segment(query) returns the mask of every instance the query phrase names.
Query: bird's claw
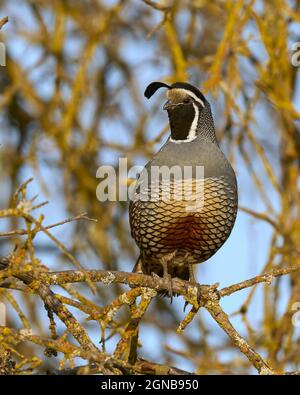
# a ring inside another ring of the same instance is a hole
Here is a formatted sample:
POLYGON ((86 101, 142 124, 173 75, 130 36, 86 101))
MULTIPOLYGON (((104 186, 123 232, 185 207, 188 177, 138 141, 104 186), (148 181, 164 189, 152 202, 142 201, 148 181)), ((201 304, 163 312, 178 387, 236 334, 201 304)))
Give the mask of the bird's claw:
POLYGON ((172 282, 172 278, 170 274, 166 274, 166 276, 164 273, 163 279, 165 283, 167 289, 168 289, 167 293, 171 300, 170 301, 171 305, 172 304, 173 298, 173 291, 172 282))

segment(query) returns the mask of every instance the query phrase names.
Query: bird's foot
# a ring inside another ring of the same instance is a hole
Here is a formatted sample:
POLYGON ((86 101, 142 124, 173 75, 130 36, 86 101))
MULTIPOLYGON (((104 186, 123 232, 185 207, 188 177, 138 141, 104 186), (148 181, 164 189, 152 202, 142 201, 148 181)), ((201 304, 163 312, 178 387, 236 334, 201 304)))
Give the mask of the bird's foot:
POLYGON ((167 293, 170 298, 170 302, 172 305, 173 297, 173 291, 172 282, 172 278, 170 274, 166 274, 168 275, 164 275, 163 278, 165 284, 168 290, 167 293))
MULTIPOLYGON (((194 272, 193 268, 193 264, 189 262, 189 254, 188 252, 185 256, 187 267, 188 265, 189 278, 189 282, 192 286, 196 286, 197 288, 197 300, 199 304, 201 297, 200 290, 197 283, 194 272)), ((186 301, 184 305, 183 311, 185 312, 185 310, 187 306, 189 303, 186 301)))
POLYGON ((163 270, 163 280, 168 291, 167 292, 167 293, 170 298, 170 302, 172 305, 173 298, 172 278, 168 272, 168 269, 167 262, 165 261, 162 262, 163 270))
POLYGON ((161 278, 157 273, 153 272, 151 272, 151 276, 157 279, 160 279, 161 278))
POLYGON ((193 265, 190 263, 188 264, 189 276, 189 282, 194 285, 198 284, 197 283, 193 269, 193 265))
POLYGON ((184 259, 184 264, 187 266, 188 270, 188 276, 189 280, 188 281, 193 284, 195 284, 197 283, 195 277, 193 269, 193 262, 192 264, 193 259, 189 252, 187 252, 184 256, 183 261, 184 259))
POLYGON ((173 259, 175 256, 177 251, 174 251, 174 252, 165 256, 161 258, 161 263, 163 270, 163 279, 167 289, 168 289, 167 293, 171 300, 171 304, 173 300, 173 295, 172 278, 168 271, 168 263, 173 260, 173 259))
POLYGON ((171 302, 172 304, 173 293, 172 284, 172 280, 171 276, 167 273, 167 275, 163 275, 163 277, 161 277, 154 272, 152 272, 151 275, 153 278, 161 280, 162 278, 164 282, 166 287, 169 290, 163 295, 166 296, 166 295, 169 296, 171 298, 171 302))

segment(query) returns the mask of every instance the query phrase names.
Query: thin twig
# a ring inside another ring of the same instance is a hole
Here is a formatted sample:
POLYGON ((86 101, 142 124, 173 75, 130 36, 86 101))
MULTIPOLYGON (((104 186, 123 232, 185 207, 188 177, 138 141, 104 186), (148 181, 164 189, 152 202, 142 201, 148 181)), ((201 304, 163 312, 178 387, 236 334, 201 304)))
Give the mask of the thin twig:
POLYGON ((279 232, 280 232, 280 229, 277 223, 268 216, 267 214, 263 213, 259 213, 252 210, 248 208, 244 207, 239 207, 240 210, 254 217, 255 218, 265 221, 271 225, 272 226, 279 232))
POLYGON ((172 6, 170 5, 162 5, 152 0, 142 0, 144 3, 157 10, 165 12, 166 11, 170 10, 172 6))
POLYGON ((7 16, 5 17, 0 19, 0 31, 4 25, 8 22, 8 17, 7 16))
POLYGON ((27 186, 27 185, 33 181, 33 177, 30 177, 30 178, 21 184, 18 188, 14 194, 14 198, 13 196, 14 201, 17 201, 18 196, 22 190, 24 190, 27 186))
POLYGON ((299 271, 300 271, 300 267, 299 265, 296 265, 285 268, 275 269, 272 271, 252 278, 232 285, 224 288, 219 291, 220 298, 221 297, 227 296, 233 293, 260 283, 265 282, 269 284, 272 282, 273 278, 292 273, 299 271))
MULTIPOLYGON (((68 218, 64 220, 51 225, 50 225, 43 227, 47 230, 70 222, 77 221, 82 219, 90 221, 97 222, 97 219, 89 218, 86 213, 83 213, 76 216, 68 218)), ((12 231, 4 232, 0 232, 0 237, 16 235, 27 235, 28 231, 24 229, 17 229, 12 231)), ((37 231, 42 231, 42 229, 41 229, 37 231)))

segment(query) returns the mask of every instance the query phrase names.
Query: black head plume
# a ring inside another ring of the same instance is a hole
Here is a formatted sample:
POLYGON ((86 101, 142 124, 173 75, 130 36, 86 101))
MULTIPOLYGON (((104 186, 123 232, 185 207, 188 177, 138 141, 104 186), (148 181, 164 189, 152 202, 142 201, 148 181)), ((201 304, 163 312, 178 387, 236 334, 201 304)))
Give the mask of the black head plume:
POLYGON ((152 82, 152 83, 148 85, 146 89, 145 88, 144 96, 149 99, 156 91, 162 87, 164 87, 168 89, 172 89, 170 88, 172 87, 162 82, 152 82))

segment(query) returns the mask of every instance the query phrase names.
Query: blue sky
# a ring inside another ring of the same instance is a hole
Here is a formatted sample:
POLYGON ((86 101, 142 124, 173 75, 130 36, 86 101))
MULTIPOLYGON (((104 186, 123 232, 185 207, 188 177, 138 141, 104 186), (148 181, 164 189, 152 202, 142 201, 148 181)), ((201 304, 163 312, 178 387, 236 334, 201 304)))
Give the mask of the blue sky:
MULTIPOLYGON (((206 284, 218 282, 223 287, 259 274, 265 263, 269 247, 271 232, 271 226, 261 221, 254 220, 239 210, 235 226, 229 239, 217 254, 197 268, 197 275, 199 282, 206 284)), ((148 102, 143 96, 144 89, 152 80, 161 80, 170 74, 170 66, 167 60, 158 61, 155 67, 151 61, 155 44, 154 40, 146 41, 124 37, 123 54, 135 69, 140 97, 147 109, 151 110, 161 102, 159 109, 154 115, 152 120, 147 127, 147 136, 150 140, 160 132, 162 123, 167 123, 167 118, 162 109, 164 98, 162 94, 156 96, 148 102)), ((5 29, 6 43, 13 57, 19 60, 24 68, 30 71, 31 78, 38 84, 41 96, 47 97, 53 89, 53 79, 50 74, 48 79, 40 80, 40 72, 31 71, 32 65, 37 62, 41 54, 37 47, 29 46, 26 41, 14 35, 14 24, 34 27, 26 8, 22 8, 21 2, 12 1, 8 3, 6 13, 10 15, 10 22, 5 29)), ((48 180, 49 195, 44 194, 37 180, 31 185, 30 193, 33 197, 38 192, 41 200, 50 200, 49 205, 43 208, 47 221, 53 223, 67 217, 64 203, 59 197, 59 192, 62 188, 63 179, 57 179, 57 175, 49 168, 43 165, 42 172, 44 179, 48 180)), ((182 348, 181 335, 158 334, 155 328, 141 326, 141 335, 143 346, 143 353, 150 359, 155 360, 161 356, 156 353, 162 342, 175 348, 182 348)), ((242 159, 237 155, 235 166, 239 187, 239 197, 241 206, 249 207, 256 211, 263 211, 264 207, 251 182, 242 159)), ((105 132, 104 136, 107 140, 123 143, 127 143, 130 133, 115 121, 107 121, 103 128, 105 132)), ((262 307, 261 286, 259 286, 252 304, 249 315, 254 328, 259 329, 262 307)), ((249 291, 242 291, 222 300, 222 305, 227 313, 235 312, 241 305, 249 291)), ((257 111, 257 127, 262 139, 269 139, 272 122, 266 123, 265 113, 257 111)), ((68 229, 69 225, 65 227, 54 229, 53 234, 67 244, 69 235, 68 229)), ((89 103, 82 114, 83 118, 88 124, 93 103, 89 103)), ((68 49, 72 55, 81 49, 75 40, 68 44, 68 49)), ((183 302, 181 298, 176 298, 171 308, 182 312, 183 302)), ((244 333, 244 329, 239 316, 231 318, 236 328, 244 333)), ((188 335, 198 338, 197 324, 192 324, 188 329, 188 335)), ((116 153, 109 152, 104 158, 107 163, 114 162, 118 159, 116 153)), ((24 180, 36 174, 31 167, 27 167, 23 173, 24 180)), ((210 100, 213 113, 218 120, 218 104, 216 100, 210 100)), ((192 369, 191 364, 179 358, 178 362, 182 368, 192 369)), ((278 206, 277 197, 268 187, 269 196, 274 204, 278 206)), ((216 345, 219 340, 217 336, 223 336, 220 330, 213 333, 212 340, 216 345)), ((47 254, 40 257, 48 264, 56 258, 47 254)), ((122 105, 128 105, 126 89, 120 99, 122 105)), ((122 269, 132 270, 133 262, 124 262, 122 269)), ((136 115, 129 105, 127 115, 134 120, 136 115)), ((202 312, 210 326, 215 326, 206 312, 202 312)), ((112 72, 112 85, 119 77, 117 72, 112 72)), ((10 138, 3 133, 10 131, 1 131, 0 136, 2 141, 10 138)), ((145 158, 136 158, 136 164, 147 163, 145 158)), ((45 236, 40 235, 38 241, 46 241, 45 236)), ((283 309, 287 300, 282 300, 283 309)), ((259 53, 259 43, 255 43, 257 49, 259 53)), ((297 106, 300 102, 298 94, 297 99, 297 106)), ((228 358, 228 354, 224 354, 224 359, 228 358)), ((102 57, 99 51, 96 56, 102 57)), ((51 70, 51 61, 48 66, 51 70)), ((162 142, 157 145, 158 149, 162 142)))

